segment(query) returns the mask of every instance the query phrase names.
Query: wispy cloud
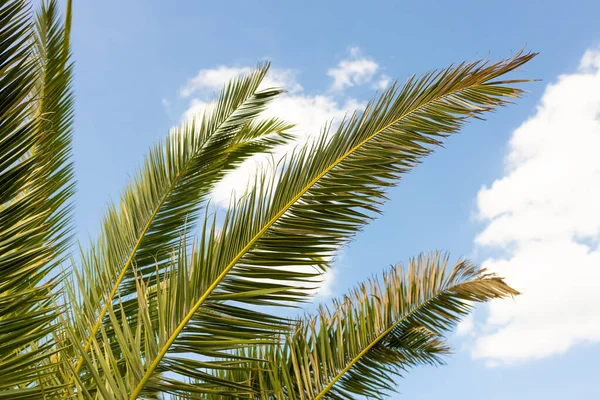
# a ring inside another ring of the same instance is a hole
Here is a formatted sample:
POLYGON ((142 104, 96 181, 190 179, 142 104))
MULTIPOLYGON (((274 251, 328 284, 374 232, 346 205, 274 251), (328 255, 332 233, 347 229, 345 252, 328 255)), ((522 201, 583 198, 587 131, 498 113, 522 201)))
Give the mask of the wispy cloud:
POLYGON ((504 257, 487 259, 482 266, 505 277, 510 284, 523 293, 514 300, 492 302, 482 336, 474 344, 473 355, 495 364, 523 362, 565 352, 575 345, 586 342, 600 342, 600 186, 600 51, 589 50, 583 57, 578 72, 561 76, 547 87, 535 114, 513 132, 506 160, 506 173, 489 187, 482 188, 477 199, 479 216, 488 223, 476 239, 476 245, 502 249, 504 257))
POLYGON ((382 74, 378 79, 373 85, 373 88, 377 90, 384 90, 389 87, 391 83, 391 79, 388 75, 382 74))
MULTIPOLYGON (((205 95, 217 92, 234 77, 252 72, 253 68, 245 66, 243 67, 237 67, 221 65, 215 68, 205 69, 200 70, 195 77, 191 78, 179 91, 180 96, 185 97, 189 97, 193 95, 205 95)), ((296 71, 292 69, 287 69, 271 68, 268 75, 263 81, 261 87, 283 87, 290 93, 299 92, 303 90, 302 86, 297 82, 296 75, 296 71)))
POLYGON ((347 88, 371 82, 378 71, 380 67, 375 61, 367 57, 363 56, 359 48, 355 47, 350 50, 350 57, 339 62, 337 66, 329 69, 327 73, 333 80, 330 91, 341 91, 347 88))

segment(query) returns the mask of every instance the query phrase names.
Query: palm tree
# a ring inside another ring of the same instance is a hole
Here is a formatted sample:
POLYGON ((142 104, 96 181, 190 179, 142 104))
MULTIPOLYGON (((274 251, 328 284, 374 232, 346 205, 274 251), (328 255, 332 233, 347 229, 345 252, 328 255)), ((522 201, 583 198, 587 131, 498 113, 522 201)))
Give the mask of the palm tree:
POLYGON ((395 378, 416 365, 441 363, 449 351, 444 336, 476 303, 518 294, 501 280, 463 259, 451 265, 447 254, 423 254, 363 284, 315 315, 288 318, 273 314, 273 307, 290 307, 307 300, 338 249, 380 212, 387 190, 467 121, 505 104, 523 92, 515 86, 525 80, 507 80, 502 77, 530 60, 535 54, 519 54, 503 61, 465 63, 409 79, 404 85, 394 84, 360 111, 352 114, 336 128, 326 125, 319 139, 293 150, 271 170, 260 171, 244 194, 220 212, 210 205, 210 195, 216 183, 250 157, 268 152, 292 139, 289 123, 262 117, 262 112, 283 90, 259 87, 270 66, 262 63, 254 72, 230 81, 208 110, 171 131, 164 142, 153 146, 118 202, 109 206, 96 240, 74 247, 72 231, 72 198, 75 188, 71 158, 73 107, 72 81, 73 64, 70 60, 71 0, 62 19, 55 0, 45 1, 35 13, 23 0, 3 0, 0 11, 0 399, 125 399, 150 398, 215 399, 346 399, 361 396, 384 398, 395 386, 395 378))

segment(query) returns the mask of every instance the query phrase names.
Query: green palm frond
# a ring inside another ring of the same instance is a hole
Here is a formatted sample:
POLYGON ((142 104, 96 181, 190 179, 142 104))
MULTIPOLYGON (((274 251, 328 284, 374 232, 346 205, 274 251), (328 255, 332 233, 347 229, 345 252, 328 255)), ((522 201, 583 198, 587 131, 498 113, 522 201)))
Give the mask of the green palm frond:
MULTIPOLYGON (((85 374, 77 376, 78 393, 101 393, 104 398, 121 398, 124 394, 131 393, 147 367, 148 360, 157 359, 157 350, 167 340, 199 296, 205 291, 204 282, 208 279, 204 276, 209 270, 203 262, 203 251, 199 245, 186 246, 185 235, 178 252, 171 255, 170 266, 164 270, 160 281, 144 280, 140 274, 136 274, 136 297, 111 306, 107 309, 107 320, 100 326, 99 335, 93 338, 89 351, 85 351, 77 342, 75 331, 68 331, 77 351, 82 353, 85 374), (97 382, 107 382, 104 387, 98 389, 97 382)), ((220 350, 268 342, 279 333, 285 332, 288 325, 287 321, 264 313, 230 305, 215 304, 210 308, 204 309, 188 327, 201 335, 196 342, 183 344, 179 350, 183 353, 188 351, 213 356, 221 355, 220 350), (229 332, 235 332, 235 338, 231 338, 229 332), (277 332, 272 331, 278 325, 277 332)), ((164 361, 169 364, 161 368, 157 377, 150 384, 143 395, 147 396, 158 391, 170 392, 171 380, 160 374, 166 371, 175 372, 198 368, 203 363, 176 355, 164 361)), ((66 287, 70 303, 82 297, 84 303, 88 301, 81 276, 75 272, 76 282, 68 281, 66 287)), ((71 319, 64 325, 71 326, 75 324, 85 325, 84 310, 75 308, 64 316, 71 319)), ((221 389, 231 383, 215 378, 211 385, 205 385, 204 391, 217 385, 221 389)), ((195 370, 193 374, 209 379, 207 375, 195 370)), ((216 219, 212 219, 211 231, 216 229, 216 219)), ((209 364, 214 368, 219 364, 213 361, 209 364)), ((243 387, 238 385, 234 388, 238 391, 243 387)))
POLYGON ((63 24, 58 14, 56 1, 44 2, 37 13, 35 26, 28 6, 21 1, 4 1, 0 7, 0 84, 2 101, 0 107, 0 369, 0 398, 40 398, 41 394, 51 395, 55 389, 53 375, 55 368, 48 360, 57 351, 50 334, 55 328, 53 323, 59 310, 55 305, 54 290, 61 278, 55 269, 63 260, 71 239, 70 229, 71 213, 70 199, 74 189, 72 167, 70 161, 71 128, 73 116, 73 97, 71 89, 72 69, 69 46, 70 1, 67 5, 67 19, 63 24))
MULTIPOLYGON (((397 266, 386 272, 381 280, 374 279, 362 284, 343 298, 334 302, 332 309, 322 308, 316 317, 306 317, 298 322, 293 333, 280 345, 258 346, 240 351, 240 355, 250 358, 262 358, 270 361, 256 362, 252 368, 218 369, 215 374, 221 378, 247 387, 233 397, 263 399, 352 399, 359 395, 383 400, 396 386, 396 378, 410 368, 420 365, 436 365, 443 362, 443 356, 450 352, 444 337, 477 303, 519 294, 497 277, 464 260, 458 261, 452 268, 448 269, 448 257, 436 253, 411 260, 407 269, 397 266)), ((216 391, 210 398, 215 400, 230 398, 216 391)))
MULTIPOLYGON (((186 229, 191 229, 215 183, 226 174, 252 155, 266 152, 287 140, 290 136, 285 132, 292 126, 277 119, 259 120, 258 116, 282 90, 276 89, 257 90, 270 66, 265 64, 249 75, 233 80, 227 85, 214 105, 200 117, 192 119, 170 133, 164 145, 157 145, 150 152, 138 174, 124 192, 119 205, 112 205, 108 210, 98 242, 83 256, 82 279, 86 294, 85 317, 88 326, 78 324, 85 352, 89 351, 93 338, 107 317, 107 312, 116 295, 124 298, 136 294, 136 285, 133 272, 134 268, 144 277, 152 278, 158 265, 159 273, 168 263, 171 252, 186 229)), ((83 357, 79 354, 76 369, 77 374, 83 363, 83 357)))
MULTIPOLYGON (((232 303, 286 305, 305 298, 308 292, 302 285, 321 273, 318 269, 327 267, 315 260, 327 259, 371 218, 385 198, 385 190, 396 183, 399 177, 413 167, 448 135, 457 132, 466 120, 505 104, 522 93, 515 85, 523 81, 498 79, 503 75, 526 63, 535 54, 518 54, 512 58, 494 63, 474 62, 427 74, 420 79, 412 78, 402 87, 394 86, 368 105, 364 113, 355 113, 333 134, 324 133, 321 140, 298 150, 279 166, 272 181, 259 179, 254 189, 228 210, 218 235, 204 231, 205 239, 199 244, 204 247, 203 268, 204 292, 195 294, 195 302, 182 317, 177 327, 160 347, 155 360, 148 359, 147 371, 130 398, 140 395, 156 373, 171 364, 169 355, 191 351, 202 357, 216 355, 215 349, 227 349, 229 341, 236 342, 236 332, 222 332, 212 350, 203 345, 197 348, 203 339, 200 315, 218 305, 223 308, 232 303)), ((180 363, 177 373, 191 377, 196 373, 194 368, 182 368, 180 363)))

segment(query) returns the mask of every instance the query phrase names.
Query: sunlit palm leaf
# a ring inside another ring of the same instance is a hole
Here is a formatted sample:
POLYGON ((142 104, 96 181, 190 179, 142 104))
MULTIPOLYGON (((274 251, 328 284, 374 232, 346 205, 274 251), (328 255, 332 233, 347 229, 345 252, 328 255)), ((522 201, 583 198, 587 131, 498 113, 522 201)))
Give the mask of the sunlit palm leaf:
MULTIPOLYGON (((172 254, 170 267, 165 270, 161 282, 157 285, 137 275, 137 295, 134 299, 109 307, 107 311, 108 320, 100 326, 99 335, 93 338, 89 353, 84 355, 83 362, 85 374, 78 376, 78 393, 100 394, 106 398, 129 398, 123 394, 131 393, 147 367, 147 361, 156 358, 158 349, 171 334, 182 317, 193 304, 198 295, 204 292, 203 282, 206 269, 199 268, 201 253, 195 245, 188 256, 188 247, 183 241, 177 253, 172 254), (103 386, 98 387, 100 381, 103 386)), ((202 331, 203 335, 198 342, 191 344, 190 351, 204 350, 205 354, 220 355, 219 351, 237 346, 246 346, 258 343, 266 343, 274 337, 273 329, 279 323, 281 333, 288 326, 279 319, 266 314, 229 305, 221 306, 215 303, 213 307, 204 309, 198 321, 190 323, 190 328, 202 331), (228 332, 235 332, 235 339, 221 340, 223 332, 227 337, 228 332)), ((167 391, 171 380, 159 374, 162 372, 188 368, 191 361, 186 358, 173 357, 157 371, 156 379, 149 383, 145 396, 161 391, 167 391)), ((84 283, 80 280, 67 284, 67 291, 71 299, 82 298, 86 301, 86 292, 75 293, 84 283)), ((65 325, 78 324, 85 325, 82 309, 72 309, 64 316, 72 320, 65 325)), ((217 386, 222 390, 229 382, 217 378, 204 389, 217 386)), ((197 376, 202 376, 210 382, 209 376, 197 370, 197 376)), ((76 352, 83 352, 83 348, 75 342, 76 352)), ((233 385, 238 392, 242 387, 238 385, 233 385)), ((195 366, 203 364, 196 361, 195 366)), ((213 368, 218 364, 211 362, 213 368)))
MULTIPOLYGON (((518 294, 499 278, 463 260, 448 269, 448 258, 434 253, 410 261, 407 270, 398 265, 383 275, 383 279, 364 283, 328 308, 322 308, 317 316, 302 319, 283 345, 262 346, 242 351, 241 355, 257 358, 264 358, 272 362, 255 362, 253 368, 219 369, 215 371, 217 376, 249 387, 233 397, 261 399, 351 399, 361 396, 383 399, 396 387, 396 378, 410 368, 420 365, 435 365, 443 362, 442 357, 450 352, 443 335, 452 329, 472 308, 474 304, 518 294)), ((215 400, 228 398, 218 393, 208 397, 215 400)))
MULTIPOLYGON (((145 277, 164 267, 186 226, 192 230, 201 206, 216 183, 227 173, 253 154, 262 153, 285 141, 289 137, 284 133, 291 126, 276 119, 261 121, 255 120, 271 100, 282 92, 278 89, 257 90, 268 70, 268 63, 249 75, 232 81, 223 91, 212 108, 204 112, 202 116, 192 119, 170 133, 164 145, 158 145, 153 148, 133 181, 126 189, 118 206, 112 205, 107 212, 98 241, 83 258, 84 284, 88 299, 85 316, 90 326, 80 333, 85 342, 84 350, 88 351, 92 343, 92 338, 98 331, 116 294, 124 297, 135 293, 133 266, 145 277)), ((76 370, 80 369, 83 359, 80 355, 76 370)))
POLYGON ((52 342, 53 322, 58 311, 54 303, 54 289, 61 279, 54 268, 63 260, 65 250, 70 243, 70 198, 73 192, 73 180, 70 159, 70 148, 73 102, 71 89, 72 65, 69 60, 70 3, 67 4, 67 20, 63 25, 58 15, 56 1, 44 2, 37 14, 35 28, 28 7, 21 1, 4 1, 0 7, 0 91, 0 372, 0 398, 14 399, 39 398, 44 393, 49 396, 56 390, 54 376, 55 367, 49 358, 57 351, 52 342))

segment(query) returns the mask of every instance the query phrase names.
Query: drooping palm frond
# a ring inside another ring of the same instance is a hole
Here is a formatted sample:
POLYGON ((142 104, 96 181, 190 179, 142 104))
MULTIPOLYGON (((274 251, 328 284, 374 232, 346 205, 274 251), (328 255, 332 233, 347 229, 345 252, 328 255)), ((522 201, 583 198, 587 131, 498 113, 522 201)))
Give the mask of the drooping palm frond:
POLYGON ((18 399, 39 398, 44 393, 49 396, 55 389, 53 376, 54 366, 48 360, 56 351, 51 335, 58 310, 54 302, 54 289, 61 279, 55 269, 64 258, 66 249, 70 243, 71 197, 74 187, 70 155, 71 128, 73 116, 73 97, 71 89, 72 67, 69 57, 70 2, 67 3, 67 20, 63 23, 59 18, 56 1, 44 2, 37 13, 35 26, 29 7, 23 1, 4 1, 0 6, 0 141, 0 372, 0 398, 18 399))
MULTIPOLYGON (((120 205, 110 207, 104 221, 99 239, 82 258, 83 263, 81 272, 85 276, 81 281, 85 289, 87 302, 82 304, 85 310, 83 324, 78 324, 79 334, 84 342, 83 352, 89 351, 94 337, 99 330, 116 295, 124 298, 137 292, 133 272, 134 268, 144 277, 151 277, 158 267, 160 274, 185 229, 192 229, 200 211, 200 207, 206 200, 216 182, 250 156, 268 151, 290 138, 286 131, 292 126, 277 119, 259 120, 258 116, 282 90, 273 88, 257 90, 268 70, 267 63, 249 75, 232 80, 225 88, 213 106, 200 117, 192 119, 170 133, 164 145, 157 145, 150 152, 138 174, 122 195, 120 205)), ((84 360, 79 354, 75 372, 79 373, 84 360)))
MULTIPOLYGON (((498 78, 529 61, 535 54, 518 54, 512 58, 494 63, 474 62, 427 74, 420 79, 412 78, 402 87, 394 85, 378 99, 370 103, 364 112, 354 114, 332 135, 324 134, 320 141, 295 151, 279 168, 271 182, 264 179, 238 203, 229 208, 217 238, 205 231, 207 247, 204 253, 204 290, 181 318, 177 327, 159 347, 156 358, 147 360, 145 374, 132 394, 131 399, 143 394, 147 385, 157 390, 155 374, 174 365, 172 355, 192 352, 201 357, 218 355, 217 350, 231 348, 228 343, 237 341, 236 332, 220 332, 211 343, 200 345, 205 339, 201 315, 216 306, 224 308, 235 302, 280 305, 303 299, 308 294, 301 284, 315 275, 313 267, 321 265, 316 261, 328 258, 371 218, 385 198, 385 190, 396 183, 399 177, 413 167, 448 135, 457 132, 466 120, 505 104, 522 93, 515 85, 524 81, 498 78)), ((177 374, 193 378, 197 373, 194 361, 177 363, 177 374)), ((176 390, 177 385, 172 381, 169 390, 176 390)))
MULTIPOLYGON (((257 362, 250 368, 217 369, 215 375, 241 386, 248 385, 234 398, 271 399, 352 399, 359 395, 383 400, 396 386, 396 379, 409 369, 418 365, 436 365, 443 362, 443 356, 450 353, 444 337, 477 303, 519 294, 499 278, 462 259, 448 270, 448 257, 436 254, 422 255, 409 262, 408 268, 394 267, 379 280, 374 279, 362 284, 343 298, 334 302, 332 309, 322 308, 317 316, 301 319, 283 344, 259 346, 241 351, 240 355, 251 358, 269 360, 257 362)), ((208 398, 216 400, 231 398, 216 391, 208 398)), ((230 364, 235 366, 235 359, 231 359, 230 364)))

